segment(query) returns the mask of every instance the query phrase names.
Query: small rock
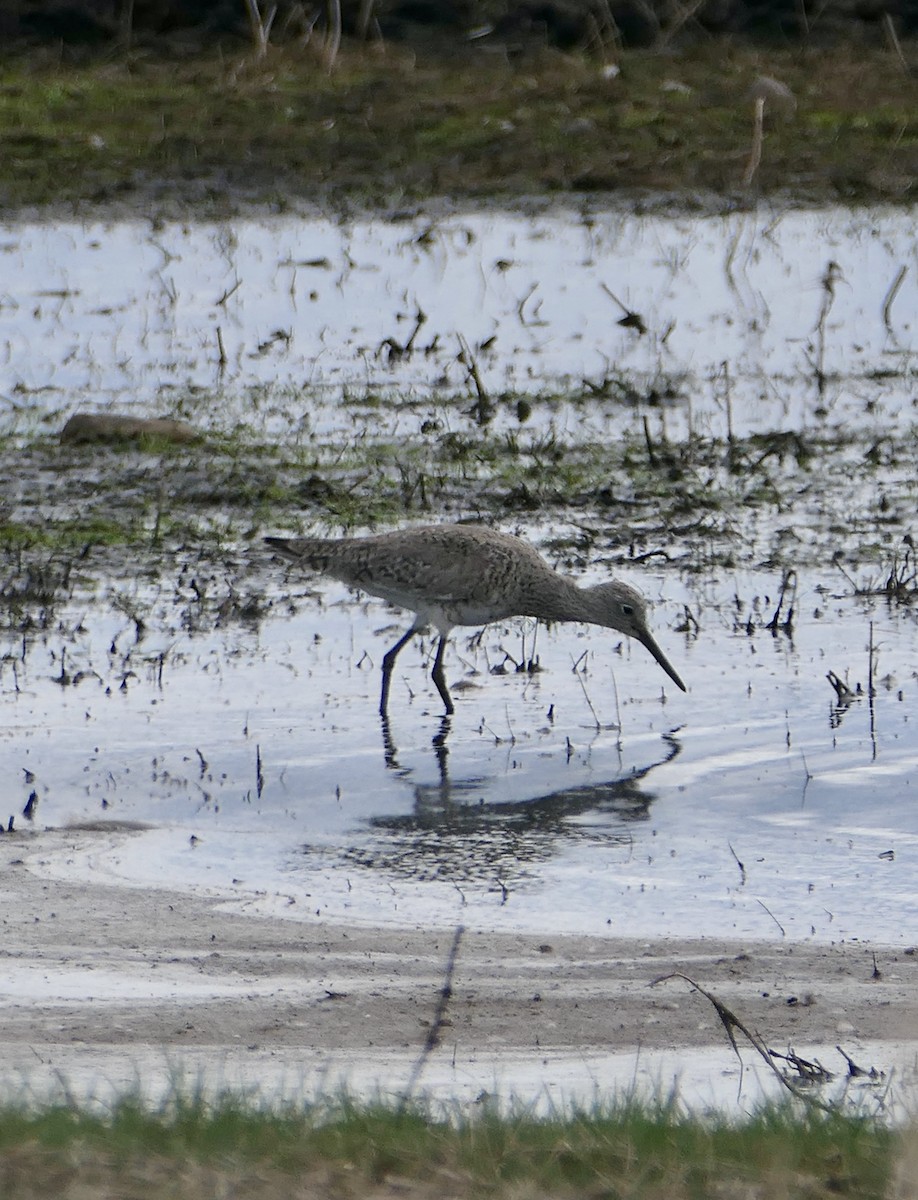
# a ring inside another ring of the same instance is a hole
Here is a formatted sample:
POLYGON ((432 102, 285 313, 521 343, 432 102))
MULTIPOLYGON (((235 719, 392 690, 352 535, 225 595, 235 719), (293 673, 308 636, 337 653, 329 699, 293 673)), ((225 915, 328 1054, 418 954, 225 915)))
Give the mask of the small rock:
POLYGON ((185 422, 173 419, 142 418, 105 414, 76 413, 67 421, 60 436, 61 444, 71 444, 139 440, 143 438, 154 438, 180 443, 185 443, 197 440, 200 436, 194 428, 185 422))

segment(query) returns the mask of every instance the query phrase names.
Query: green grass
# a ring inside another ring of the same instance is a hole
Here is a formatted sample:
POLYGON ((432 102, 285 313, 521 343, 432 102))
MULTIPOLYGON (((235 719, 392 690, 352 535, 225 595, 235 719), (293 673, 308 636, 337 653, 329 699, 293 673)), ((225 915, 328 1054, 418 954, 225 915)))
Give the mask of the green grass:
MULTIPOLYGON (((414 409, 415 431, 394 441, 374 410, 355 420, 353 432, 316 439, 265 438, 254 428, 210 437, 198 447, 61 446, 46 434, 0 449, 0 463, 17 482, 16 504, 0 521, 0 549, 8 558, 24 551, 77 553, 89 547, 128 550, 139 562, 146 551, 193 544, 215 557, 270 530, 358 529, 412 520, 440 520, 458 516, 500 520, 517 515, 554 513, 562 522, 615 530, 615 544, 635 553, 663 549, 687 571, 715 563, 728 567, 769 559, 778 569, 828 561, 842 545, 849 565, 876 559, 878 525, 892 539, 907 512, 914 510, 915 438, 878 442, 830 425, 804 433, 759 434, 735 439, 692 433, 672 441, 666 434, 666 414, 649 408, 646 430, 633 421, 612 440, 572 428, 569 412, 555 426, 552 416, 557 396, 527 400, 538 421, 516 423, 513 397, 500 399, 502 425, 482 427, 446 407, 414 409), (785 540, 781 530, 791 521, 801 537, 785 540), (855 502, 850 485, 854 476, 864 483, 855 502), (48 479, 54 479, 53 506, 49 505, 48 479), (838 530, 838 513, 846 514, 842 538, 838 530)), ((568 401, 570 413, 578 411, 577 396, 568 401)))
POLYGON ((158 1109, 127 1097, 103 1114, 71 1105, 32 1111, 12 1105, 0 1111, 0 1192, 6 1200, 28 1200, 40 1196, 146 1197, 233 1195, 260 1197, 407 1195, 425 1197, 627 1197, 638 1200, 701 1200, 756 1196, 759 1200, 848 1196, 860 1200, 887 1198, 898 1160, 909 1151, 915 1135, 888 1130, 869 1117, 776 1105, 739 1119, 689 1116, 675 1099, 648 1105, 625 1100, 538 1119, 521 1109, 502 1114, 485 1102, 472 1116, 438 1114, 426 1105, 363 1104, 348 1099, 298 1106, 273 1106, 226 1096, 213 1103, 179 1091, 158 1109))
POLYGON ((92 546, 122 545, 136 539, 139 529, 131 518, 125 523, 106 517, 89 517, 54 521, 43 520, 34 522, 0 520, 0 548, 8 551, 20 549, 47 549, 76 550, 92 546))
MULTIPOLYGON (((248 199, 284 205, 291 197, 385 203, 446 194, 458 197, 511 196, 577 191, 661 190, 695 199, 699 193, 729 194, 738 192, 752 138, 752 105, 743 96, 757 74, 775 76, 790 87, 799 101, 796 118, 768 117, 765 146, 755 185, 764 192, 791 191, 812 200, 908 198, 918 146, 918 74, 906 74, 893 54, 880 44, 781 48, 714 39, 671 55, 629 50, 618 56, 619 77, 603 77, 600 60, 537 50, 512 63, 465 48, 443 57, 388 46, 385 55, 347 45, 330 74, 305 52, 275 48, 259 63, 246 53, 215 53, 177 62, 129 54, 73 66, 41 53, 0 60, 0 204, 7 209, 72 201, 143 200, 147 186, 156 184, 158 197, 194 197, 199 209, 248 199)), ((905 45, 907 58, 918 58, 915 45, 905 45)))

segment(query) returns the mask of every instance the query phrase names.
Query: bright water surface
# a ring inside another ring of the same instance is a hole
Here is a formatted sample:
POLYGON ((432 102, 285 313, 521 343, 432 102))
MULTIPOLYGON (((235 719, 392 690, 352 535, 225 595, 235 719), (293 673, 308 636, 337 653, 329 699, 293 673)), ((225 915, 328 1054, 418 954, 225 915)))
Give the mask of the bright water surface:
MULTIPOLYGON (((102 837, 93 853, 59 868, 97 879, 206 889, 248 910, 358 920, 618 934, 866 939, 905 944, 918 938, 918 847, 915 611, 856 597, 828 556, 799 575, 795 637, 735 629, 735 599, 773 609, 781 574, 767 566, 685 579, 652 563, 628 575, 655 603, 655 630, 690 691, 678 694, 645 652, 601 631, 571 626, 539 631, 540 676, 488 675, 505 648, 517 658, 531 627, 494 626, 472 647, 461 630, 449 655, 452 680, 476 667, 444 742, 422 642, 401 656, 388 741, 376 715, 379 663, 403 619, 330 583, 291 617, 276 610, 255 629, 191 633, 176 622, 171 584, 134 586, 158 614, 136 649, 146 668, 121 688, 109 648, 136 635, 104 587, 66 618, 81 630, 70 668, 89 672, 78 686, 60 687, 59 648, 50 634, 17 670, 0 674, 0 759, 11 813, 39 791, 38 826, 114 818, 150 824, 131 837, 102 837), (838 712, 826 671, 866 684, 871 621, 879 691, 838 712), (704 614, 697 638, 674 632, 685 603, 704 614)), ((673 438, 688 428, 716 433, 805 429, 816 420, 915 437, 914 333, 918 254, 909 212, 749 214, 678 219, 553 211, 532 217, 484 214, 378 222, 243 218, 223 224, 9 225, 0 236, 0 389, 13 433, 96 406, 154 416, 194 406, 193 419, 219 429, 238 423, 261 436, 346 436, 354 417, 341 396, 468 389, 458 341, 464 337, 491 392, 556 389, 613 376, 679 385, 665 418, 673 438), (645 337, 616 323, 621 314, 603 284, 649 326, 645 337), (426 316, 410 356, 391 356, 384 340, 408 341, 419 308, 426 316), (906 279, 883 312, 899 267, 906 279), (228 361, 219 364, 218 326, 228 361)), ((612 437, 637 414, 558 403, 552 419, 586 437, 612 437)), ((409 435, 418 416, 383 407, 373 419, 409 435)), ((538 543, 547 530, 535 522, 521 529, 538 543)), ((284 588, 281 566, 267 587, 284 588)))

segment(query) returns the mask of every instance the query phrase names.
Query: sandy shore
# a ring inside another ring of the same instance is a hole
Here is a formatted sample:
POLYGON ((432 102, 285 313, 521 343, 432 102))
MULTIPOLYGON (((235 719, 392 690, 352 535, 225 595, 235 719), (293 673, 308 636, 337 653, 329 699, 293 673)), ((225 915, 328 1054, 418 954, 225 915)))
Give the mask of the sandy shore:
MULTIPOLYGON (((53 1077, 81 1090, 126 1086, 154 1061, 204 1072, 219 1063, 224 1084, 298 1079, 306 1089, 320 1077, 399 1087, 420 1054, 441 993, 454 931, 361 927, 240 915, 218 899, 47 878, 41 865, 53 840, 59 876, 60 853, 90 834, 45 833, 39 837, 4 836, 0 842, 3 947, 0 980, 0 1031, 6 1083, 40 1090, 53 1077)), ((833 1047, 838 1043, 865 1068, 908 1068, 918 1025, 918 953, 854 943, 830 945, 693 940, 632 941, 616 938, 499 935, 467 929, 461 940, 439 1047, 423 1079, 473 1094, 504 1078, 517 1087, 542 1086, 550 1079, 575 1085, 571 1067, 605 1082, 611 1060, 626 1065, 642 1055, 677 1072, 707 1062, 709 1071, 729 1072, 735 1061, 713 1005, 678 978, 652 986, 660 976, 681 971, 712 992, 775 1050, 834 1054, 832 1070, 845 1070, 833 1047)))

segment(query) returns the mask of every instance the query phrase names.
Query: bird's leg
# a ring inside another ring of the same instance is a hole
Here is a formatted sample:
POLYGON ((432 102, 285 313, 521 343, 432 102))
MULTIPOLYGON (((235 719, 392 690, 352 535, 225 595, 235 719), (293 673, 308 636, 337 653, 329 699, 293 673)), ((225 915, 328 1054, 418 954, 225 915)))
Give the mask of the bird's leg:
POLYGON ((384 655, 382 670, 382 686, 379 710, 381 716, 386 717, 391 675, 396 658, 401 650, 414 635, 418 631, 412 626, 394 646, 384 655))
POLYGON ((447 714, 453 714, 454 706, 445 679, 443 661, 447 640, 446 636, 440 636, 431 677, 444 703, 447 714))
POLYGON ((400 770, 400 765, 397 759, 398 752, 392 737, 389 719, 386 713, 381 713, 381 724, 385 763, 386 767, 395 770, 400 770))

